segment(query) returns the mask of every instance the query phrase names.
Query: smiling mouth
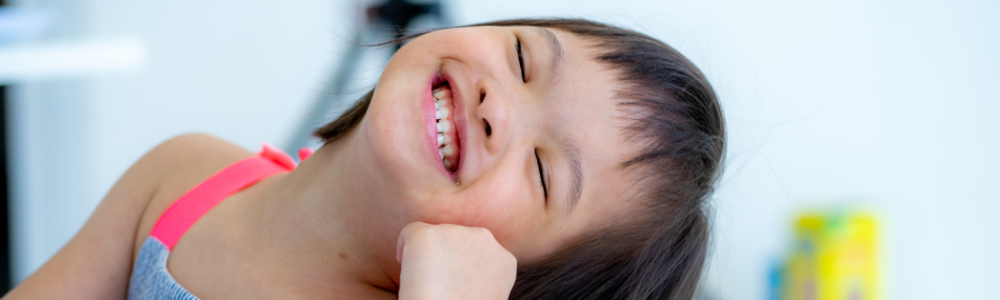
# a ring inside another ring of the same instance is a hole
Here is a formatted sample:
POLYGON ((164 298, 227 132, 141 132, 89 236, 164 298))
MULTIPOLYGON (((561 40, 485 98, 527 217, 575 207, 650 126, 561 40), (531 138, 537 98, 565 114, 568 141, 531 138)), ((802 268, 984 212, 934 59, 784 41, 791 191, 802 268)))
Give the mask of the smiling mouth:
POLYGON ((460 145, 454 119, 454 111, 453 99, 450 85, 446 82, 442 82, 435 85, 432 89, 432 93, 434 100, 436 127, 436 138, 439 156, 445 169, 453 173, 458 169, 460 145))

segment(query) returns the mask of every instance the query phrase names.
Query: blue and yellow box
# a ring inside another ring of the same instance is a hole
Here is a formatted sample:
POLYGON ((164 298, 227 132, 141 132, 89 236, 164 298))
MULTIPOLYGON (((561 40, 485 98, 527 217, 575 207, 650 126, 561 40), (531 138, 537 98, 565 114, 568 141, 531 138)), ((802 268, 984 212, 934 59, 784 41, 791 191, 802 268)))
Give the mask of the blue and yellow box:
POLYGON ((879 300, 881 296, 878 268, 878 249, 877 222, 874 216, 864 213, 803 213, 795 220, 795 247, 785 262, 784 270, 781 275, 780 298, 791 300, 879 300))

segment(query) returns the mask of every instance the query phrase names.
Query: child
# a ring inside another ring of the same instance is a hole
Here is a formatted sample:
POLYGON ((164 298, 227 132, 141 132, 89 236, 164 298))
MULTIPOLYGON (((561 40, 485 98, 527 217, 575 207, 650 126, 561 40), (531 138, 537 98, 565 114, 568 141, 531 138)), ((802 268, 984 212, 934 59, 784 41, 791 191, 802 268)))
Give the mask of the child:
POLYGON ((346 114, 314 132, 326 144, 297 166, 284 154, 267 147, 257 155, 211 136, 185 135, 163 143, 139 160, 115 185, 80 232, 44 266, 14 289, 6 298, 91 299, 239 299, 254 298, 359 299, 691 299, 705 258, 708 228, 703 203, 712 190, 723 155, 723 123, 720 107, 708 82, 695 66, 667 45, 635 32, 584 20, 544 19, 502 21, 431 32, 412 38, 388 63, 374 89, 346 114))

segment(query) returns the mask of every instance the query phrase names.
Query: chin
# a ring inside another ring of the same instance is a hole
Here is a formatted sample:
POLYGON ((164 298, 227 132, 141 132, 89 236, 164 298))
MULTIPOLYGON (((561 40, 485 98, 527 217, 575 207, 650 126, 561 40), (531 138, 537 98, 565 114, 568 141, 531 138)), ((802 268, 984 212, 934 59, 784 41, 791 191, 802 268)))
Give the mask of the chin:
POLYGON ((385 99, 373 99, 372 105, 365 117, 362 134, 367 146, 361 148, 359 154, 372 158, 360 167, 373 169, 374 180, 378 181, 380 186, 391 185, 392 189, 413 191, 422 190, 435 184, 428 179, 437 176, 435 167, 425 156, 426 138, 422 133, 422 128, 414 128, 414 123, 421 124, 420 115, 413 116, 412 106, 386 101, 375 101, 385 99))

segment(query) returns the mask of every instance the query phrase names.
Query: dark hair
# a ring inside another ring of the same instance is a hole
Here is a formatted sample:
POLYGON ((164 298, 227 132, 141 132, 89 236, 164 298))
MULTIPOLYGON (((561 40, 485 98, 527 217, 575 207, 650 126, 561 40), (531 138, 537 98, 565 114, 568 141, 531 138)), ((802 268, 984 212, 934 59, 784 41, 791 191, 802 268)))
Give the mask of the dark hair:
MULTIPOLYGON (((724 149, 724 127, 721 109, 714 92, 702 73, 688 60, 668 45, 637 32, 582 19, 518 19, 476 24, 468 26, 532 26, 556 29, 572 33, 592 43, 599 53, 594 59, 615 71, 623 87, 616 91, 622 115, 628 119, 627 138, 642 148, 636 156, 621 163, 620 168, 629 172, 635 180, 638 192, 621 198, 634 198, 643 206, 626 220, 620 220, 584 236, 538 263, 520 267, 510 299, 691 299, 694 295, 706 258, 709 230, 706 202, 721 172, 724 149)), ((361 121, 373 96, 371 91, 359 103, 336 120, 315 130, 314 135, 327 142, 340 138, 361 121)))

